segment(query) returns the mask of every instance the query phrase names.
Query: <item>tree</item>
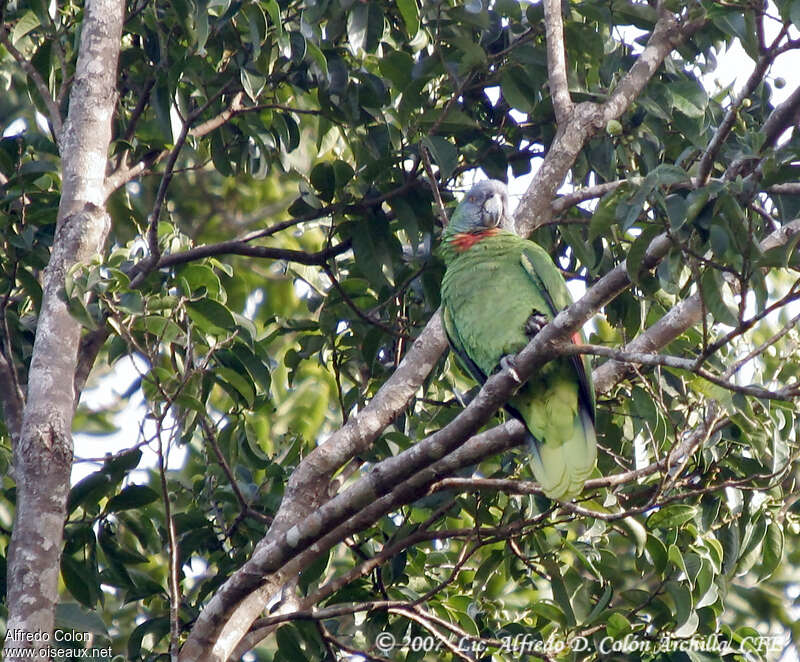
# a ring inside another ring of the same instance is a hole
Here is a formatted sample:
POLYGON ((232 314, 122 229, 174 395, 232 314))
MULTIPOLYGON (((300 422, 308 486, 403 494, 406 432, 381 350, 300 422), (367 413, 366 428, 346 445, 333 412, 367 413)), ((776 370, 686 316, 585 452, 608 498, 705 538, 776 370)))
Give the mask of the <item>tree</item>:
POLYGON ((227 660, 252 652, 256 659, 457 659, 620 655, 621 659, 715 659, 792 645, 800 634, 789 603, 798 555, 796 376, 797 333, 800 87, 775 103, 771 64, 799 47, 797 2, 554 2, 264 0, 248 3, 93 0, 86 5, 4 4, 1 63, 10 92, 0 101, 7 117, 25 119, 28 128, 0 140, 3 446, 2 534, 7 552, 5 656, 11 660, 49 657, 41 642, 111 650, 127 659, 227 660), (497 413, 516 385, 503 371, 459 401, 473 386, 448 357, 437 309, 442 266, 435 247, 455 191, 472 176, 523 177, 536 167, 515 214, 516 231, 534 238, 587 293, 540 332, 515 362, 523 379, 556 355, 577 351, 595 357, 599 470, 575 503, 550 502, 539 493, 521 450, 523 427, 497 413), (70 486, 74 432, 105 438, 116 429, 115 411, 130 398, 142 398, 148 411, 121 451, 95 459, 95 471, 70 486), (707 83, 717 59, 737 38, 756 66, 739 91, 707 83), (140 373, 114 405, 92 410, 80 395, 95 386, 107 392, 125 364, 140 373), (590 345, 570 345, 567 338, 592 318, 590 345))

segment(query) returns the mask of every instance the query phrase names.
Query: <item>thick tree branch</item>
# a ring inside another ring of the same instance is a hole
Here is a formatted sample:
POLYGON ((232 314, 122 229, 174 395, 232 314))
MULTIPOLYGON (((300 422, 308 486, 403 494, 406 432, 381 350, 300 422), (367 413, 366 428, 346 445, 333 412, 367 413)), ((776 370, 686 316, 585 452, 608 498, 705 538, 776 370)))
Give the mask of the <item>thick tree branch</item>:
POLYGON ((800 121, 800 87, 798 87, 785 101, 775 108, 766 121, 762 129, 765 136, 765 140, 761 151, 775 146, 782 133, 788 128, 792 126, 796 126, 800 121))
MULTIPOLYGON (((59 560, 73 452, 71 432, 75 397, 73 387, 81 329, 80 323, 72 317, 60 295, 66 275, 74 264, 86 261, 102 250, 111 222, 103 207, 105 198, 103 189, 114 106, 116 75, 125 5, 122 0, 91 0, 86 6, 67 122, 60 136, 62 159, 62 189, 53 247, 43 280, 43 293, 28 379, 27 398, 20 437, 12 450, 18 496, 8 561, 8 632, 21 632, 22 636, 6 637, 6 646, 26 649, 34 660, 50 659, 38 643, 43 635, 51 642, 58 594, 59 560)), ((21 660, 20 653, 5 659, 21 660)))
POLYGON ((568 88, 566 56, 561 0, 543 0, 545 22, 549 86, 557 127, 563 127, 568 123, 572 112, 573 105, 568 88))

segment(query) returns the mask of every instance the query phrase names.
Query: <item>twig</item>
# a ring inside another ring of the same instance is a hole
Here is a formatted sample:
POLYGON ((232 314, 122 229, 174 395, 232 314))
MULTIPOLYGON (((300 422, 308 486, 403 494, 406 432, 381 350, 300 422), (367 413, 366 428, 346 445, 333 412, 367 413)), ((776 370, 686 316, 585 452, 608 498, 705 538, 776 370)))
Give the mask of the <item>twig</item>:
POLYGON ((163 428, 163 421, 169 408, 165 408, 163 414, 157 418, 157 429, 156 436, 158 444, 157 450, 159 474, 167 533, 169 562, 168 583, 169 590, 170 654, 171 659, 177 659, 179 649, 181 592, 179 571, 181 565, 179 555, 179 549, 169 490, 166 475, 166 466, 165 451, 162 440, 163 428))
POLYGON ((308 109, 298 108, 276 103, 269 103, 246 106, 242 104, 244 93, 240 91, 233 98, 229 107, 224 110, 214 117, 192 128, 189 133, 191 137, 202 137, 215 130, 226 123, 231 119, 241 114, 273 109, 300 114, 315 115, 319 115, 321 111, 314 109, 308 109))
POLYGON ((263 523, 269 523, 272 519, 254 510, 253 510, 245 498, 231 469, 219 446, 215 432, 205 415, 200 415, 199 421, 207 441, 213 452, 219 465, 222 469, 226 476, 239 504, 242 516, 251 516, 263 523))
POLYGON ((171 267, 208 257, 216 257, 224 255, 240 255, 267 259, 284 260, 301 264, 319 266, 326 264, 329 260, 351 249, 351 240, 345 240, 334 246, 312 253, 290 249, 281 249, 272 247, 251 245, 244 240, 233 240, 214 244, 201 245, 178 253, 163 255, 154 268, 159 269, 171 267))
POLYGON ((448 220, 447 212, 442 200, 436 178, 434 174, 428 150, 424 145, 420 144, 420 153, 431 191, 435 200, 438 214, 442 226, 446 227, 448 220))
POLYGON ((705 185, 712 170, 714 160, 735 125, 740 109, 744 101, 751 95, 758 85, 762 83, 763 76, 776 57, 775 52, 769 52, 760 57, 752 73, 739 93, 728 108, 723 119, 705 150, 698 164, 697 179, 701 186, 705 185))
POLYGON ((581 354, 587 354, 607 357, 622 362, 653 366, 663 366, 687 371, 697 375, 710 382, 731 391, 764 399, 791 400, 800 395, 800 387, 794 386, 772 391, 757 385, 739 385, 731 382, 727 379, 716 375, 701 367, 698 361, 669 355, 633 352, 599 345, 581 344, 568 344, 561 347, 561 353, 566 355, 581 354))

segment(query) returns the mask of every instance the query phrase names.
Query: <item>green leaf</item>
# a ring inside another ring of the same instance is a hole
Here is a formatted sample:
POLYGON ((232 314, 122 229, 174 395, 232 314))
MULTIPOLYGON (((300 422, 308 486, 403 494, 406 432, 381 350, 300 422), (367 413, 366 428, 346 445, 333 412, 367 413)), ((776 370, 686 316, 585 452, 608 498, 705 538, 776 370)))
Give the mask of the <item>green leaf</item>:
POLYGON ((90 560, 80 561, 65 553, 61 559, 61 576, 70 594, 81 604, 90 609, 94 608, 100 590, 96 568, 90 560))
POLYGON ((703 117, 708 103, 708 97, 705 91, 699 83, 692 81, 677 81, 669 84, 668 88, 671 98, 673 107, 687 116, 693 118, 703 117))
POLYGON ((320 48, 312 41, 308 40, 306 44, 307 48, 307 57, 309 57, 319 69, 321 76, 328 79, 329 71, 326 57, 320 48))
POLYGON ((170 622, 168 617, 164 616, 147 620, 137 626, 131 634, 128 640, 128 659, 135 660, 142 658, 142 642, 145 636, 149 635, 153 636, 152 642, 154 647, 158 644, 160 640, 168 634, 170 630, 170 622))
POLYGON ((243 68, 240 71, 240 78, 243 88, 252 101, 256 102, 267 81, 266 77, 243 68))
POLYGON ((319 555, 316 559, 306 566, 300 575, 299 582, 300 587, 303 592, 307 593, 310 586, 314 585, 322 577, 328 566, 330 558, 330 550, 319 555))
POLYGON ((651 534, 648 534, 645 547, 655 570, 660 574, 663 574, 666 568, 668 560, 667 549, 662 541, 658 538, 651 534))
POLYGON ((771 522, 767 528, 762 547, 762 561, 758 569, 758 574, 759 580, 764 580, 773 574, 780 564, 783 556, 784 542, 784 535, 783 530, 780 525, 775 522, 771 522))
POLYGON ((350 46, 355 52, 364 51, 370 53, 375 51, 382 36, 384 27, 384 15, 382 7, 376 2, 356 2, 349 11, 347 23, 347 30, 350 46))
POLYGON ((279 35, 283 33, 283 26, 280 14, 280 8, 276 0, 263 0, 263 4, 266 9, 273 27, 279 35))
POLYGON ((160 495, 149 486, 133 484, 126 487, 118 494, 111 498, 108 502, 105 509, 107 513, 138 508, 158 500, 160 495))
POLYGON ((352 236, 354 254, 359 265, 365 275, 373 286, 380 287, 387 283, 387 278, 383 268, 391 269, 392 259, 391 261, 390 235, 387 226, 382 217, 376 217, 371 219, 365 219, 355 224, 352 236))
POLYGON ((249 348, 241 343, 237 343, 232 349, 233 353, 256 384, 257 383, 261 387, 264 392, 268 393, 271 385, 271 378, 270 373, 263 359, 258 356, 249 348))
POLYGON ((95 502, 112 490, 115 483, 108 474, 103 471, 99 471, 91 474, 82 479, 71 488, 68 499, 67 508, 67 513, 72 513, 77 507, 81 506, 90 501, 95 502))
POLYGON ((87 611, 78 604, 70 602, 56 604, 55 613, 55 623, 58 628, 65 629, 71 629, 80 632, 88 632, 109 638, 109 634, 107 626, 95 611, 87 611))
POLYGON ((735 569, 740 550, 740 539, 738 525, 726 525, 718 530, 716 535, 722 546, 723 554, 722 572, 727 575, 735 569))
POLYGON ((603 594, 599 598, 588 615, 581 624, 590 625, 596 621, 604 611, 608 605, 614 593, 610 583, 604 586, 603 594))
POLYGON ((225 299, 225 294, 221 282, 219 278, 212 268, 205 264, 191 263, 181 268, 178 272, 178 276, 183 279, 189 287, 189 291, 184 292, 188 296, 207 296, 224 303, 225 299))
POLYGON ((541 600, 530 605, 531 611, 543 618, 546 622, 557 623, 562 626, 566 627, 566 619, 560 608, 548 601, 541 600))
POLYGON ((796 233, 784 244, 772 248, 766 251, 754 261, 760 267, 766 268, 771 267, 787 268, 791 266, 794 267, 800 265, 800 253, 797 249, 800 244, 800 233, 796 233))
POLYGON ((19 40, 40 26, 40 20, 32 10, 27 10, 17 22, 11 34, 11 44, 16 45, 19 40))
POLYGON ((122 475, 137 467, 142 457, 142 451, 137 448, 125 451, 114 457, 105 461, 102 471, 110 475, 122 475))
POLYGON ((632 626, 626 617, 619 613, 614 612, 610 615, 606 624, 606 634, 614 640, 619 639, 632 631, 632 626))
POLYGON ((336 190, 336 177, 333 165, 328 162, 321 162, 312 168, 309 180, 311 184, 317 191, 320 198, 328 202, 331 201, 336 190))
POLYGON ((175 322, 168 318, 154 315, 149 315, 137 319, 132 326, 135 331, 144 330, 164 343, 168 344, 173 342, 178 338, 183 336, 183 331, 175 322))
POLYGON ((206 54, 205 47, 210 31, 208 13, 208 0, 195 0, 194 5, 195 12, 194 19, 196 46, 198 54, 202 56, 206 54))
POLYGON ((646 521, 646 524, 649 529, 671 529, 678 528, 695 517, 696 513, 696 507, 691 505, 683 504, 672 504, 663 507, 649 516, 646 521))
MULTIPOLYGON (((412 79, 413 59, 410 54, 403 51, 393 50, 379 60, 378 65, 380 73, 392 83, 397 89, 402 90, 410 83, 412 79)), ((413 3, 414 0, 407 0, 413 3)))
POLYGON ((415 0, 397 0, 397 5, 406 28, 407 34, 411 37, 415 36, 419 30, 420 24, 419 9, 415 0))
POLYGON ((444 109, 433 109, 424 111, 422 115, 419 119, 419 126, 421 130, 427 132, 436 127, 439 133, 452 134, 457 134, 469 130, 473 130, 477 126, 475 120, 461 110, 451 108, 443 115, 444 109))
POLYGON ((736 315, 723 300, 722 293, 723 283, 718 271, 711 268, 707 268, 701 279, 701 291, 704 303, 707 309, 713 316, 716 321, 731 326, 737 326, 737 320, 736 315))
POLYGON ((458 149, 448 140, 439 136, 424 136, 421 141, 430 152, 434 160, 439 167, 442 176, 442 180, 446 181, 454 171, 458 161, 458 149))
POLYGON ((524 68, 520 66, 506 67, 502 75, 500 85, 504 99, 514 108, 525 113, 530 113, 534 111, 538 93, 524 68))
POLYGON ((302 660, 307 658, 301 646, 300 639, 296 628, 291 625, 284 625, 277 630, 276 635, 276 640, 279 652, 287 660, 302 660))
POLYGON ((626 517, 618 521, 620 526, 624 529, 633 540, 635 544, 637 557, 639 556, 645 551, 647 540, 647 532, 644 526, 639 521, 632 517, 626 517))
POLYGON ((647 175, 647 179, 653 182, 657 186, 667 188, 679 183, 688 181, 690 178, 689 174, 683 169, 673 164, 666 163, 660 165, 647 175))
POLYGON ((683 584, 676 581, 667 581, 664 587, 667 593, 672 599, 675 606, 675 610, 674 615, 676 626, 679 627, 687 622, 692 611, 692 597, 688 588, 683 584))
POLYGON ((228 309, 218 302, 208 299, 202 299, 187 303, 187 312, 192 321, 199 326, 202 331, 214 334, 218 334, 223 330, 228 330, 232 329, 236 326, 234 318, 228 309))
POLYGON ((599 237, 605 237, 609 235, 611 228, 617 221, 616 214, 617 206, 622 199, 628 197, 631 192, 631 187, 626 184, 618 187, 618 188, 602 197, 595 210, 590 221, 588 238, 590 242, 599 237))
POLYGON ((249 378, 235 371, 225 367, 219 366, 214 371, 216 380, 228 393, 235 397, 238 393, 249 407, 253 406, 255 398, 255 389, 253 384, 249 378))
POLYGON ((626 259, 626 269, 631 280, 635 284, 640 283, 641 265, 648 247, 654 238, 661 233, 661 228, 653 225, 650 225, 645 227, 632 244, 626 259))

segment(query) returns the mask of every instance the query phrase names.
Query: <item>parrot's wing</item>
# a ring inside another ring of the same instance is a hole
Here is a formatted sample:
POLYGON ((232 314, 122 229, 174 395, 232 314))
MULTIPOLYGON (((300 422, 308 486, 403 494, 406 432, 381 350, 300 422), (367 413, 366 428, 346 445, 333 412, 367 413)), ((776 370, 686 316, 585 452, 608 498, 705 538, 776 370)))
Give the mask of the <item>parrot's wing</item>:
MULTIPOLYGON (((520 259, 523 267, 532 280, 550 309, 550 319, 554 317, 563 309, 571 304, 572 300, 565 282, 547 253, 539 246, 532 242, 525 242, 529 244, 522 249, 520 259)), ((587 358, 573 354, 569 359, 578 378, 580 398, 590 415, 593 422, 595 409, 594 390, 591 381, 591 373, 587 358)))
POLYGON ((447 306, 442 306, 442 312, 444 328, 451 347, 454 351, 460 363, 471 376, 480 384, 485 383, 487 377, 474 361, 469 357, 464 347, 464 344, 453 321, 451 314, 447 306))

